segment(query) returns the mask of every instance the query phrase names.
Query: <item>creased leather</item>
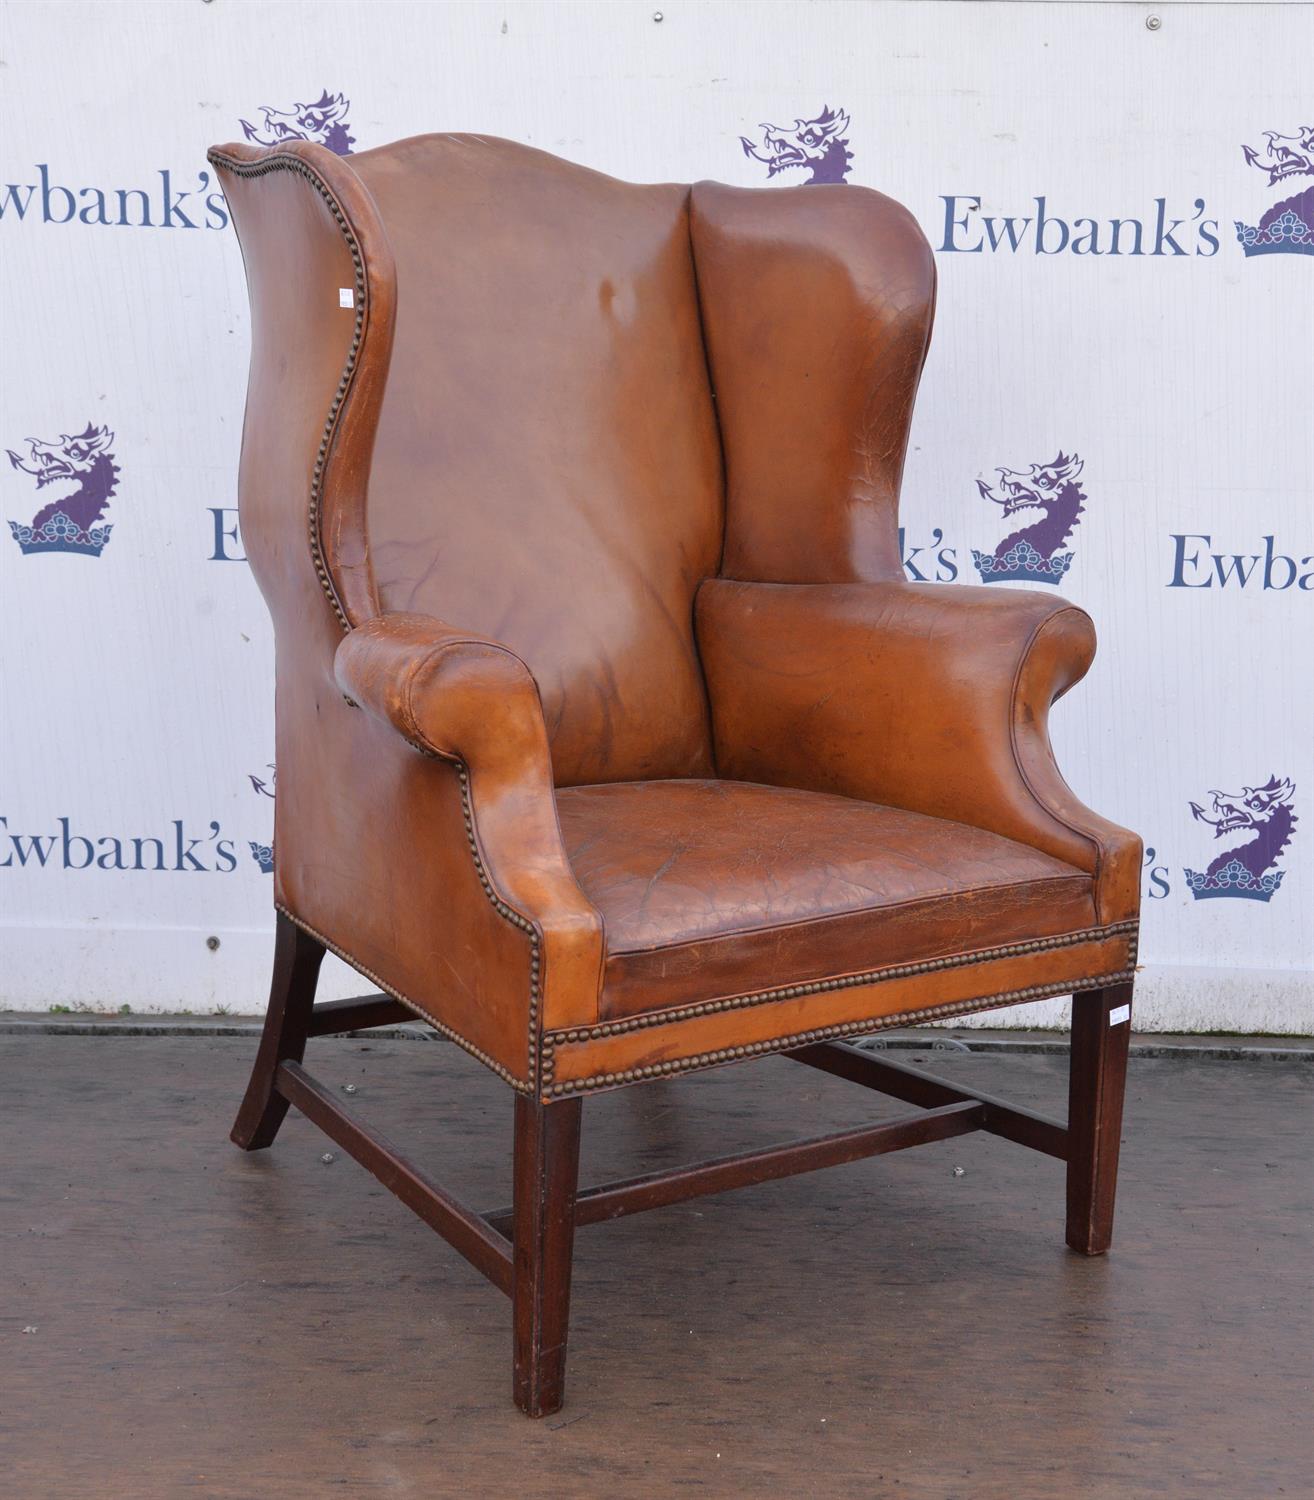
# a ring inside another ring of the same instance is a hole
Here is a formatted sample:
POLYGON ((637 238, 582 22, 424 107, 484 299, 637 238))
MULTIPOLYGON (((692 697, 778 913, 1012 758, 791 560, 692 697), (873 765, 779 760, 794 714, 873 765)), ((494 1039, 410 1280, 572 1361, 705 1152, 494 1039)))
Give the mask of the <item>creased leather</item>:
MULTIPOLYGON (((599 957, 584 962, 577 930, 563 952, 549 923, 535 976, 535 938, 501 916, 485 891, 469 846, 457 767, 420 755, 391 725, 345 704, 333 667, 344 632, 315 568, 308 523, 312 486, 324 425, 352 354, 353 316, 339 309, 339 290, 354 285, 355 268, 343 229, 314 183, 289 164, 244 177, 227 163, 256 166, 285 157, 309 164, 342 205, 352 198, 350 167, 322 147, 260 151, 235 144, 213 154, 243 248, 252 310, 252 351, 239 477, 242 534, 251 566, 275 622, 276 706, 275 900, 364 972, 399 993, 526 1087, 534 1061, 530 1024, 531 996, 539 994, 538 1026, 546 1016, 584 1020, 596 1017, 599 957)), ((353 381, 328 459, 323 494, 350 502, 374 437, 372 421, 349 421, 358 390, 353 381)), ((493 872, 532 923, 537 914, 524 884, 536 882, 533 853, 524 879, 494 838, 493 872)), ((376 389, 387 347, 370 341, 385 325, 371 325, 355 367, 375 366, 364 394, 376 389)), ((360 507, 348 502, 326 511, 326 524, 348 530, 360 507)), ((484 800, 472 772, 472 801, 484 800)))
POLYGON ((1085 674, 1095 653, 1095 631, 1085 611, 1036 592, 906 583, 781 585, 711 580, 698 593, 698 637, 712 701, 717 764, 720 775, 863 798, 982 828, 1042 851, 1096 877, 1098 917, 1104 923, 1133 917, 1139 906, 1140 840, 1082 806, 1063 780, 1052 754, 1047 728, 1050 705, 1085 674))
POLYGON ((463 764, 468 772, 473 833, 494 893, 536 927, 545 946, 548 1014, 586 1017, 595 1010, 602 945, 602 919, 579 887, 566 855, 557 818, 548 745, 538 691, 525 663, 504 645, 420 615, 396 614, 372 619, 346 636, 336 652, 335 674, 343 693, 422 751, 463 764))
POLYGON ((522 655, 540 686, 558 784, 711 774, 710 727, 692 633, 692 600, 699 581, 717 569, 723 525, 721 455, 702 342, 689 236, 687 186, 627 184, 525 146, 471 135, 425 136, 354 154, 350 164, 379 207, 397 265, 399 318, 368 495, 373 567, 384 610, 423 612, 485 632, 522 655))
POLYGON ((896 529, 900 471, 934 303, 934 260, 909 213, 869 190, 631 186, 506 141, 431 135, 344 159, 308 142, 212 152, 242 246, 252 309, 252 351, 239 480, 242 536, 277 635, 275 899, 282 908, 520 1087, 552 1094, 539 1069, 542 1034, 585 1037, 557 1050, 571 1077, 626 1081, 649 1060, 732 1061, 815 1025, 851 1025, 930 1001, 939 976, 954 1002, 1120 971, 1134 959, 1131 926, 1088 936, 1088 926, 1135 917, 1140 843, 1079 805, 1058 774, 1045 730, 1048 705, 1088 667, 1094 634, 1081 612, 1037 594, 902 585, 896 529), (852 987, 842 979, 918 953, 931 969, 852 987), (742 1010, 735 999, 816 976, 826 983, 742 1010), (1014 934, 1026 939, 1017 953, 934 969, 1014 934))
POLYGON ((838 184, 749 190, 703 181, 692 189, 692 231, 707 346, 726 461, 726 529, 722 576, 793 583, 902 577, 897 535, 898 496, 914 400, 928 345, 937 276, 932 252, 913 216, 901 205, 873 190, 838 184))
POLYGON ((733 993, 758 976, 780 985, 1096 926, 1091 876, 1056 858, 976 828, 847 797, 725 780, 683 780, 570 788, 557 793, 566 850, 581 886, 603 916, 608 940, 601 1015, 620 1016, 733 993))

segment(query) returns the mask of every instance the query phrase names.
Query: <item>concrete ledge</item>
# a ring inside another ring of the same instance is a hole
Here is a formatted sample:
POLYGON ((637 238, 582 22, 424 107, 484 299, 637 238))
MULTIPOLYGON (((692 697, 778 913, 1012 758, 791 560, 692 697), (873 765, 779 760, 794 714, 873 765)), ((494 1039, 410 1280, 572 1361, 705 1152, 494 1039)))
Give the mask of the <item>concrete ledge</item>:
MULTIPOLYGON (((24 1012, 0 1012, 0 1035, 51 1035, 109 1037, 154 1037, 175 1036, 257 1038, 262 1030, 262 1017, 248 1016, 64 1013, 24 1012)), ((1035 1054, 1065 1054, 1069 1044, 1066 1030, 1047 1030, 910 1028, 879 1033, 858 1044, 878 1050, 1035 1054)), ((1133 1033, 1131 1053, 1138 1057, 1291 1062, 1314 1062, 1314 1037, 1133 1033)), ((436 1042, 444 1039, 424 1022, 418 1021, 346 1034, 380 1039, 436 1042)))

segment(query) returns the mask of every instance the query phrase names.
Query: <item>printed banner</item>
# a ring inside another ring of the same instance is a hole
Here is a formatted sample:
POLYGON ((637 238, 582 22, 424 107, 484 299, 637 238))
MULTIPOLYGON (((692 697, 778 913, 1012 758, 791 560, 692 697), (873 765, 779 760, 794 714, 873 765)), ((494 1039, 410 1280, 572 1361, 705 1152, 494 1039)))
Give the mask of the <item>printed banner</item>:
MULTIPOLYGON (((1059 592, 1091 611, 1102 643, 1092 674, 1055 710, 1055 750, 1077 794, 1146 839, 1139 1027, 1314 1032, 1314 707, 1314 434, 1309 397, 1314 356, 1314 7, 1165 3, 1156 14, 1121 4, 897 3, 365 4, 56 4, 8 8, 0 224, 5 264, 0 542, 5 698, 0 806, 1 1006, 259 1011, 270 957, 273 804, 272 631, 244 555, 235 499, 249 328, 241 254, 205 148, 225 141, 315 140, 343 156, 428 130, 505 135, 630 180, 873 186, 905 203, 922 223, 940 269, 939 313, 906 469, 901 539, 909 579, 1059 592)), ((1059 1020, 1061 1004, 985 1016, 986 1024, 1059 1020)), ((370 984, 336 965, 327 994, 361 993, 370 984)))

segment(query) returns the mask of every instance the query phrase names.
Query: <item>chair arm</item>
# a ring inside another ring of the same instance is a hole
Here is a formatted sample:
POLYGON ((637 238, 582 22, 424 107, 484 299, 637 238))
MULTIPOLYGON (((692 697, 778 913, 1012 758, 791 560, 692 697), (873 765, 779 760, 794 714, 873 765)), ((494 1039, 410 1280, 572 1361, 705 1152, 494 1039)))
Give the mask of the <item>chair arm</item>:
POLYGON ((401 613, 378 616, 352 630, 337 649, 334 666, 337 684, 349 700, 421 751, 455 765, 461 777, 471 851, 491 901, 540 932, 545 944, 544 960, 553 965, 551 988, 571 1014, 594 1015, 601 972, 602 918, 580 888, 566 854, 557 817, 550 753, 538 688, 525 662, 510 649, 476 633, 461 631, 425 615, 401 613))
POLYGON ((1085 675, 1095 653, 1095 632, 1088 614, 1069 604, 1034 592, 897 582, 794 585, 708 580, 696 599, 698 639, 711 701, 718 773, 726 777, 795 786, 877 801, 987 829, 1057 857, 1095 876, 1097 912, 1104 923, 1135 917, 1139 904, 1141 840, 1087 809, 1066 785, 1053 756, 1047 726, 1050 705, 1085 675))

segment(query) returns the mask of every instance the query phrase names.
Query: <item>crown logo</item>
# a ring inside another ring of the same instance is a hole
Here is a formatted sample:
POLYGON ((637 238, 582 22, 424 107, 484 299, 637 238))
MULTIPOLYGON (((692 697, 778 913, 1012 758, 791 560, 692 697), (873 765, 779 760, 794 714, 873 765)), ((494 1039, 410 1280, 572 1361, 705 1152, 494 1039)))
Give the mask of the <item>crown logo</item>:
POLYGON ((62 434, 56 443, 28 437, 26 457, 6 449, 12 467, 35 479, 38 492, 53 483, 72 482, 76 489, 39 509, 30 524, 8 521, 12 535, 24 555, 66 553, 98 558, 111 537, 112 523, 102 521, 103 513, 116 489, 119 472, 111 448, 115 436, 107 427, 90 424, 76 435, 62 434))
POLYGON ((1026 472, 997 467, 998 480, 994 488, 978 477, 977 486, 981 497, 1000 507, 1004 519, 1020 511, 1038 511, 1040 516, 1004 538, 992 554, 973 549, 974 564, 983 583, 1018 580, 1058 585, 1067 573, 1075 553, 1063 550, 1084 511, 1086 496, 1078 481, 1085 463, 1076 454, 1066 455, 1061 450, 1051 463, 1032 464, 1026 472))
MULTIPOLYGON (((1296 194, 1275 204, 1253 226, 1234 220, 1237 237, 1246 257, 1278 253, 1314 255, 1314 186, 1309 186, 1296 194)), ((1314 174, 1314 126, 1305 125, 1289 136, 1272 131, 1265 132, 1266 146, 1262 151, 1243 145, 1242 149, 1248 165, 1267 173, 1270 189, 1290 178, 1314 174)))
POLYGON ((1244 787, 1239 794, 1211 791, 1211 814, 1193 800, 1190 805, 1194 817, 1214 828, 1214 838, 1245 834, 1211 862, 1204 872, 1184 869, 1187 884, 1195 900, 1227 897, 1269 902, 1281 885, 1284 873, 1274 866, 1289 844, 1297 820, 1291 803, 1295 788, 1290 779, 1273 776, 1261 787, 1244 787))

